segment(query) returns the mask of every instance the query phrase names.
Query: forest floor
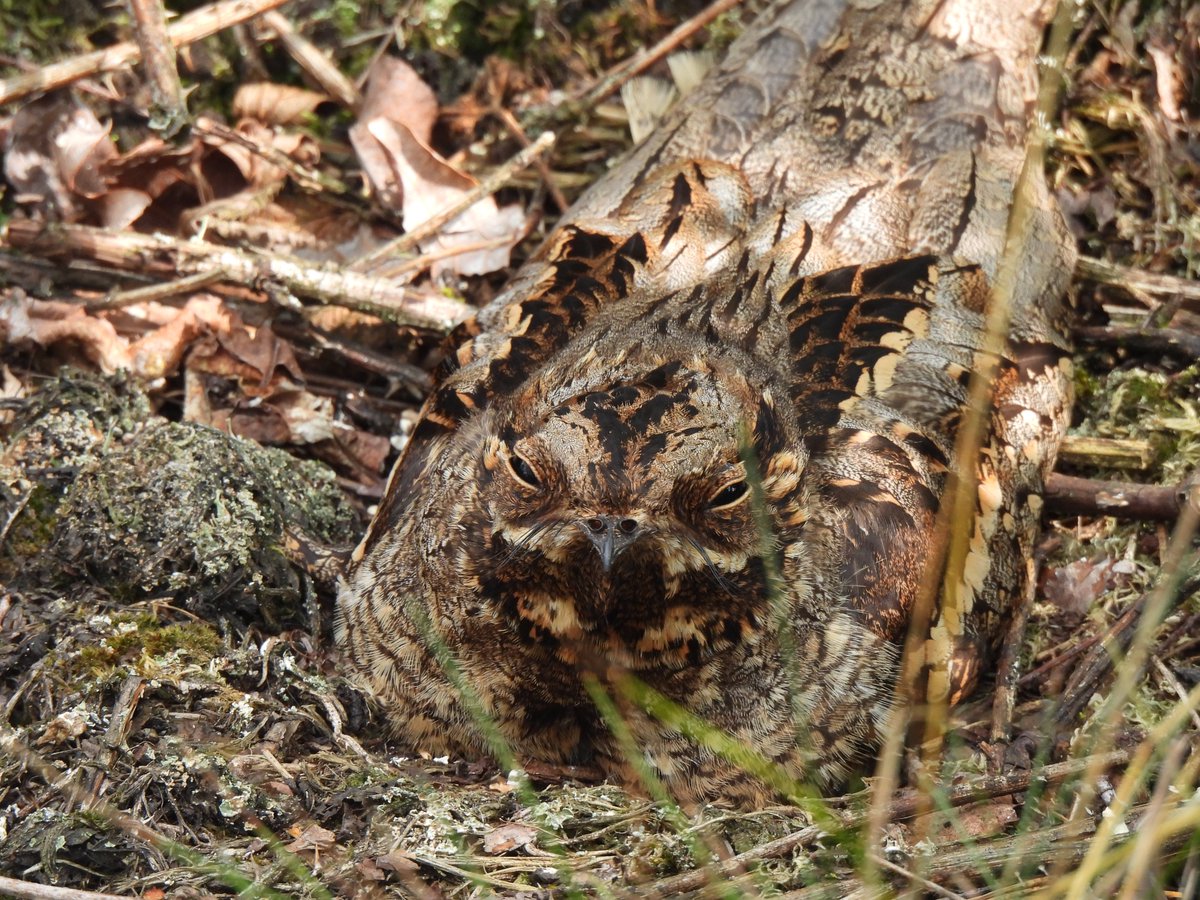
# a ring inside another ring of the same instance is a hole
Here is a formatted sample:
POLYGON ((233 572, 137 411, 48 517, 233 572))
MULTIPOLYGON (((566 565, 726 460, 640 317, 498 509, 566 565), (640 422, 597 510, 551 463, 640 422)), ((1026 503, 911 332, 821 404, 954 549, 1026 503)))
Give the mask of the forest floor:
POLYGON ((686 23, 679 46, 721 51, 751 12, 728 2, 708 15, 693 2, 452 3, 226 0, 170 20, 184 92, 152 50, 165 44, 154 1, 123 4, 0 4, 0 760, 0 897, 385 896, 883 896, 895 891, 942 897, 1200 896, 1200 613, 1193 539, 1200 506, 1191 481, 1200 457, 1200 8, 1181 0, 1098 0, 1077 6, 1065 57, 1045 68, 1061 85, 1061 107, 1046 127, 1047 175, 1078 240, 1077 411, 1058 472, 1049 486, 1039 574, 1011 716, 1015 741, 1001 745, 991 735, 993 684, 956 711, 942 762, 890 797, 874 793, 869 771, 841 797, 744 813, 713 807, 685 813, 569 771, 501 772, 482 762, 404 756, 366 699, 342 678, 328 632, 333 599, 327 559, 297 564, 315 545, 352 546, 428 389, 448 327, 494 296, 563 210, 631 141, 614 82, 635 67, 663 75, 662 54, 640 55, 686 23), (425 222, 451 207, 468 210, 451 237, 425 222))

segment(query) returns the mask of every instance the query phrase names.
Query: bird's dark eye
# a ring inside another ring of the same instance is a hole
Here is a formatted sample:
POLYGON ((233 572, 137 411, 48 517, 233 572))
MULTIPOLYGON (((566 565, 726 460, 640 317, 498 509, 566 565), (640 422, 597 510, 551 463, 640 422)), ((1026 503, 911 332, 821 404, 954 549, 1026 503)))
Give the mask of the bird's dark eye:
POLYGON ((731 483, 720 490, 709 500, 709 509, 715 509, 725 508, 733 505, 747 494, 748 484, 743 480, 731 483))
POLYGON ((538 488, 541 484, 540 480, 531 465, 524 459, 515 453, 509 455, 509 465, 515 477, 527 486, 531 488, 538 488))

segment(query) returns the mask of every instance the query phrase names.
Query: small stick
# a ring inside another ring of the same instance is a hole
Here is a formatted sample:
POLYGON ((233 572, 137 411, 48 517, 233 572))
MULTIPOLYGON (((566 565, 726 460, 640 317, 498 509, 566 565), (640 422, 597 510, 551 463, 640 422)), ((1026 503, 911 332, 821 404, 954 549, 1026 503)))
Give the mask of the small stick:
MULTIPOLYGON (((534 160, 533 165, 538 171, 549 195, 557 207, 560 214, 565 213, 569 206, 568 201, 555 183, 554 176, 545 160, 544 155, 539 155, 534 160)), ((510 111, 498 106, 493 112, 523 147, 528 147, 532 144, 525 131, 516 118, 510 111)))
POLYGON ((1094 480, 1053 473, 1045 480, 1044 491, 1048 511, 1051 516, 1107 516, 1134 521, 1173 521, 1179 516, 1188 492, 1188 485, 1162 486, 1123 482, 1094 480))
POLYGON ((20 900, 130 900, 129 895, 117 895, 28 882, 8 877, 0 876, 0 894, 20 900))
POLYGON ((1073 329, 1073 334, 1077 341, 1088 345, 1109 346, 1144 354, 1157 354, 1174 357, 1188 365, 1200 357, 1200 335, 1178 328, 1144 328, 1109 326, 1088 326, 1073 329))
POLYGON ((249 136, 211 118, 202 116, 193 125, 192 132, 202 137, 207 136, 241 146, 287 173, 301 189, 313 192, 323 192, 330 201, 357 209, 365 205, 353 197, 351 189, 333 175, 302 165, 290 156, 274 147, 254 140, 249 136))
POLYGON ((136 36, 152 101, 150 127, 169 140, 187 123, 188 115, 178 74, 175 49, 167 35, 166 17, 161 0, 129 0, 134 19, 136 36))
POLYGON ((1190 301, 1200 301, 1200 284, 1179 277, 1149 272, 1108 262, 1103 260, 1081 256, 1076 263, 1076 274, 1089 280, 1129 290, 1133 293, 1140 292, 1162 295, 1179 296, 1190 301))
POLYGON ((359 110, 363 97, 351 80, 346 77, 322 51, 297 32, 288 19, 275 10, 263 14, 262 23, 273 30, 297 64, 315 80, 331 96, 350 109, 359 110))
MULTIPOLYGON (((46 66, 36 71, 0 80, 0 106, 36 92, 53 90, 82 78, 118 69, 139 59, 141 52, 136 42, 126 41, 96 52, 88 53, 46 66)), ((182 16, 165 31, 169 43, 176 48, 204 39, 230 26, 244 22, 283 4, 287 0, 221 0, 182 16)))
POLYGON ((950 900, 964 900, 962 895, 948 890, 910 870, 900 866, 873 852, 870 855, 875 864, 911 882, 915 886, 919 886, 923 888, 930 894, 950 900))
POLYGON ((221 270, 231 283, 277 289, 326 304, 358 310, 399 325, 406 325, 446 333, 471 312, 468 305, 433 292, 421 292, 382 279, 352 272, 317 267, 286 257, 256 254, 196 240, 183 241, 165 236, 110 231, 86 226, 60 224, 49 227, 26 220, 12 220, 5 233, 11 245, 50 256, 93 259, 128 270, 187 275, 221 270))
POLYGON ((554 133, 547 131, 505 163, 491 172, 459 200, 412 230, 357 258, 350 267, 353 271, 361 272, 380 260, 410 251, 422 241, 434 236, 446 225, 484 198, 491 195, 506 183, 514 173, 527 167, 551 148, 556 140, 554 133))
POLYGON ((721 15, 739 5, 743 0, 718 0, 697 15, 678 26, 652 48, 642 51, 619 64, 604 76, 571 98, 571 102, 581 104, 586 108, 590 108, 611 94, 616 92, 626 83, 672 52, 687 39, 721 15))
POLYGON ((1059 460, 1075 464, 1102 465, 1118 468, 1139 470, 1149 467, 1153 460, 1153 449, 1148 441, 1136 439, 1110 439, 1094 437, 1068 435, 1064 441, 1060 451, 1059 460))
POLYGON ((87 302, 84 307, 90 312, 121 309, 138 303, 160 301, 182 294, 198 290, 221 281, 226 277, 224 272, 217 270, 199 273, 159 284, 113 293, 103 299, 87 302))

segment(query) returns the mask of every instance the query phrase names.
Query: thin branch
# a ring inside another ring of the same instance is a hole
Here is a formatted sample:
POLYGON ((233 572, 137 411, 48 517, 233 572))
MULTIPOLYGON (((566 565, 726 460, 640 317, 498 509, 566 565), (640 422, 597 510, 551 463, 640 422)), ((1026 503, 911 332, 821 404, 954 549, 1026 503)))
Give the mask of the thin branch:
POLYGON ((8 877, 0 876, 0 894, 20 900, 129 900, 128 896, 100 893, 50 885, 34 883, 8 877))
POLYGON ((1087 326, 1073 329, 1073 335, 1078 342, 1089 345, 1112 347, 1141 354, 1154 354, 1173 357, 1188 365, 1200 357, 1200 335, 1178 328, 1143 328, 1108 326, 1087 326))
POLYGON ((589 108, 620 89, 623 85, 674 51, 687 39, 721 15, 741 4, 742 0, 717 0, 698 14, 677 27, 654 46, 638 53, 616 66, 604 76, 571 98, 572 102, 589 108))
POLYGON ((278 38, 298 65, 314 79, 329 94, 349 109, 358 110, 362 101, 362 96, 351 80, 342 73, 324 52, 298 33, 286 17, 276 11, 270 11, 263 16, 262 22, 276 33, 278 38))
POLYGON ((1081 256, 1077 262, 1075 271, 1079 277, 1136 292, 1142 292, 1161 295, 1178 296, 1190 301, 1200 301, 1200 283, 1169 275, 1159 274, 1120 265, 1098 259, 1081 256))
MULTIPOLYGON (((46 66, 36 71, 0 80, 0 106, 36 92, 49 91, 69 84, 79 79, 118 69, 136 61, 141 57, 141 50, 135 42, 125 41, 99 51, 82 55, 46 66)), ((246 21, 282 5, 287 0, 223 0, 182 16, 165 32, 171 45, 176 48, 204 39, 226 28, 246 21)))
POLYGON ((509 181, 513 174, 527 167, 551 149, 557 139, 552 132, 544 132, 532 143, 523 149, 505 163, 487 174, 472 190, 462 196, 458 201, 430 218, 412 230, 359 257, 352 263, 351 268, 356 271, 364 271, 378 261, 401 255, 417 247, 420 242, 434 236, 447 224, 457 218, 481 200, 497 191, 509 181))
POLYGON ((150 127, 169 140, 187 123, 188 115, 178 74, 175 49, 167 35, 166 16, 161 0, 128 0, 133 15, 137 40, 141 53, 143 67, 152 102, 150 127))
POLYGON ((1050 516, 1106 516, 1135 521, 1173 521, 1178 517, 1191 489, 1189 485, 1172 485, 1164 486, 1112 481, 1101 481, 1053 473, 1047 477, 1044 487, 1047 507, 1050 516))
POLYGON ((470 313, 468 305, 433 292, 418 291, 387 280, 347 271, 316 267, 288 257, 255 254, 197 240, 180 240, 162 235, 146 235, 75 225, 46 226, 26 220, 10 221, 6 236, 13 246, 51 256, 70 259, 89 258, 132 271, 156 273, 173 277, 220 271, 228 281, 296 295, 323 303, 368 313, 395 324, 447 332, 470 313))

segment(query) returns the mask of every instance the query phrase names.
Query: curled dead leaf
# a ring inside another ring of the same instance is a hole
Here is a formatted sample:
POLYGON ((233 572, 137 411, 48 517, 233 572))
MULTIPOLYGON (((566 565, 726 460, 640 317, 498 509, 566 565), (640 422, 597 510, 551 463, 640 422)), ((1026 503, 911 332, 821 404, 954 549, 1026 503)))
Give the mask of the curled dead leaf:
POLYGON ((514 823, 509 823, 493 829, 484 836, 483 847, 485 852, 494 855, 507 853, 517 849, 536 849, 537 829, 529 825, 514 823))
POLYGON ((232 104, 232 110, 236 118, 253 119, 269 125, 288 125, 300 122, 321 104, 331 99, 326 95, 302 88, 267 82, 257 82, 242 85, 237 89, 232 104))
POLYGON ((336 834, 316 824, 312 824, 306 828, 291 842, 285 848, 294 853, 301 853, 305 851, 312 851, 325 852, 336 846, 336 834))
POLYGON ((40 746, 61 744, 79 737, 87 731, 88 725, 88 718, 86 710, 78 707, 60 714, 48 723, 42 735, 37 738, 35 745, 40 746))
POLYGON ((71 93, 59 92, 28 103, 21 107, 13 118, 4 150, 4 176, 17 194, 18 201, 29 202, 53 211, 55 218, 72 222, 82 217, 84 209, 83 201, 98 198, 108 189, 101 172, 105 163, 119 154, 109 138, 111 126, 101 124, 92 112, 71 93))
POLYGON ((1076 561, 1055 569, 1047 579, 1043 588, 1045 599, 1067 613, 1076 616, 1083 616, 1100 597, 1108 590, 1115 563, 1109 556, 1098 556, 1090 559, 1076 561))
MULTIPOLYGON (((361 115, 350 131, 350 139, 373 191, 382 203, 401 212, 404 230, 411 231, 464 200, 478 185, 475 179, 452 166, 429 146, 428 141, 436 111, 432 92, 405 63, 388 57, 372 75, 361 115)), ((444 273, 470 275, 485 274, 508 266, 511 249, 524 233, 524 213, 518 206, 498 207, 493 197, 484 197, 444 226, 436 236, 421 242, 421 250, 431 256, 431 269, 435 279, 444 273)))

